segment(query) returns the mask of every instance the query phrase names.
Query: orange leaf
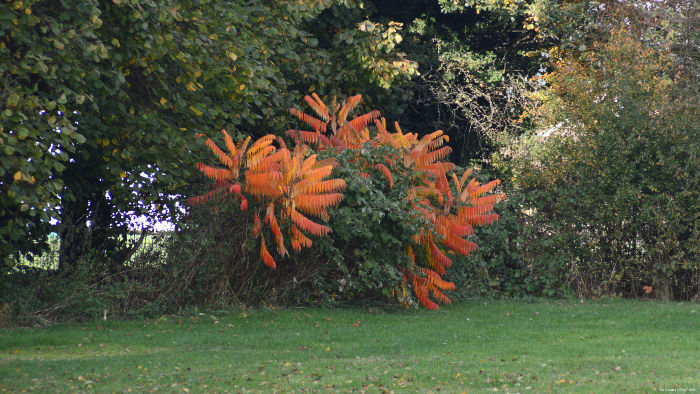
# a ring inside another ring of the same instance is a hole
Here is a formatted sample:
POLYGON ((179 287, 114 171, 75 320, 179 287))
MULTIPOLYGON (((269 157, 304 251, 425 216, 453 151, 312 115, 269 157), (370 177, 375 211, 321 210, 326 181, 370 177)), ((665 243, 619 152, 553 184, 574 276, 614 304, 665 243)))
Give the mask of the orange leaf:
POLYGON ((254 215, 254 223, 253 234, 253 238, 257 238, 259 236, 261 229, 261 222, 257 212, 255 212, 254 215))
POLYGON ((212 151, 217 157, 221 163, 230 168, 234 167, 233 166, 233 161, 231 157, 221 150, 210 137, 205 143, 212 151))
POLYGON ((312 247, 312 240, 307 237, 293 224, 291 228, 292 230, 292 244, 294 249, 298 251, 303 247, 312 247))
POLYGON ((374 166, 385 176, 385 178, 389 181, 389 185, 390 189, 393 188, 394 183, 392 175, 390 171, 387 166, 381 163, 379 163, 374 166))
POLYGON ((305 213, 317 216, 323 215, 328 207, 336 205, 343 199, 343 194, 339 193, 330 193, 328 194, 304 194, 296 197, 294 200, 296 208, 305 213))
POLYGON ((261 241, 260 256, 264 263, 269 267, 273 269, 276 269, 276 264, 273 258, 268 251, 265 245, 264 237, 260 237, 261 241))
POLYGON ((326 123, 318 119, 303 112, 299 111, 295 109, 291 109, 291 113, 300 120, 313 128, 317 132, 326 133, 326 123))
POLYGON ((293 223, 297 225, 299 229, 310 233, 317 236, 327 235, 331 231, 330 227, 316 223, 310 220, 296 211, 297 210, 291 210, 290 218, 293 223))
POLYGON ((270 203, 267 208, 266 216, 266 220, 269 224, 277 245, 277 249, 279 254, 283 256, 288 253, 284 245, 284 239, 281 230, 274 213, 274 204, 270 203))

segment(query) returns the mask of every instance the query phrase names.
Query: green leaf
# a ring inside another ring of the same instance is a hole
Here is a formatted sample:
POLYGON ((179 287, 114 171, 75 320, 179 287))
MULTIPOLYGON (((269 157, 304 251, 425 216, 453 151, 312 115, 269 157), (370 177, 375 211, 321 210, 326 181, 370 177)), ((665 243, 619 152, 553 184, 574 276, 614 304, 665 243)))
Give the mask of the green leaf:
POLYGON ((29 130, 24 126, 19 126, 17 129, 17 133, 18 139, 23 140, 29 135, 29 130))
POLYGON ((13 92, 8 98, 6 101, 7 106, 9 107, 13 107, 17 105, 19 101, 20 97, 15 93, 13 92))

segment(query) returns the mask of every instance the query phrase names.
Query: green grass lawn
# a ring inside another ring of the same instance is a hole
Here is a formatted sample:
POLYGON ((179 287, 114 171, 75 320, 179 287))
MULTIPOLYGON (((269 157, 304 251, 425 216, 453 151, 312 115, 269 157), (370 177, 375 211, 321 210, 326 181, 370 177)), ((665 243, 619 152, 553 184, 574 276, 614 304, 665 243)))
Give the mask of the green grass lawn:
POLYGON ((515 301, 474 301, 455 304, 434 312, 423 310, 384 311, 361 309, 271 309, 161 317, 146 321, 101 321, 44 328, 6 329, 0 333, 0 391, 149 391, 184 392, 355 391, 476 391, 633 392, 663 390, 700 391, 700 305, 692 303, 668 303, 615 300, 593 302, 545 301, 530 303, 515 301))

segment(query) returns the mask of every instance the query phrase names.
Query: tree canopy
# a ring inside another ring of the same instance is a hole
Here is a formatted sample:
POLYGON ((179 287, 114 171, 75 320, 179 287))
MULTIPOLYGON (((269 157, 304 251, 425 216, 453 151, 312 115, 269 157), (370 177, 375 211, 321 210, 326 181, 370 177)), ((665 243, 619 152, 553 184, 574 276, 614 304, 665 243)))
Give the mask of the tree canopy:
POLYGON ((372 86, 387 86, 410 74, 411 68, 394 54, 390 42, 396 42, 396 25, 365 32, 356 28, 345 32, 332 25, 320 25, 316 19, 324 13, 353 13, 362 3, 339 1, 264 1, 245 4, 227 1, 129 1, 53 1, 29 0, 0 4, 0 100, 6 107, 0 114, 2 154, 0 169, 0 253, 7 254, 42 249, 48 232, 57 230, 61 239, 61 261, 72 262, 92 249, 110 255, 101 257, 118 265, 128 250, 121 237, 127 230, 124 213, 147 214, 154 218, 175 210, 172 196, 186 188, 202 145, 195 135, 225 128, 236 132, 262 135, 271 129, 283 131, 290 119, 288 109, 305 91, 364 90, 372 86), (58 221, 58 227, 49 226, 52 217, 58 221), (344 69, 353 62, 363 67, 344 69))

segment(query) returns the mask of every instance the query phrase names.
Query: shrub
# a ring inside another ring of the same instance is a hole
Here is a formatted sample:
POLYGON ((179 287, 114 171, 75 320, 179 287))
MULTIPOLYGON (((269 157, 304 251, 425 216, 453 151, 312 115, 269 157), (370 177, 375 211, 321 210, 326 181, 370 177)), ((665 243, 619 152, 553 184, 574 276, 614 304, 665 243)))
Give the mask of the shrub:
POLYGON ((672 66, 674 57, 666 49, 648 44, 631 34, 626 26, 611 31, 610 40, 599 42, 581 59, 563 59, 548 77, 550 87, 543 106, 554 123, 561 122, 559 128, 545 143, 533 142, 541 137, 532 137, 526 148, 536 147, 513 161, 513 171, 519 187, 527 197, 525 209, 529 210, 536 237, 532 238, 533 245, 541 245, 537 253, 526 257, 536 264, 542 261, 560 261, 556 271, 561 282, 568 285, 580 296, 620 295, 641 296, 649 292, 661 299, 691 299, 699 296, 700 258, 700 228, 697 220, 700 215, 700 171, 697 117, 697 85, 693 85, 682 72, 672 66))
POLYGON ((202 164, 196 165, 213 183, 211 191, 190 200, 194 205, 214 200, 213 208, 217 210, 230 206, 219 198, 235 199, 243 215, 248 211, 250 219, 237 219, 239 231, 258 241, 260 259, 271 269, 279 267, 266 245, 274 243, 279 258, 290 254, 286 246, 287 239, 291 242, 293 260, 299 258, 302 265, 317 267, 316 288, 333 298, 343 292, 343 298, 356 298, 380 295, 397 300, 407 305, 414 301, 408 289, 422 305, 430 309, 439 307, 430 297, 442 303, 450 303, 443 290, 454 290, 454 284, 441 279, 455 255, 467 255, 478 247, 465 237, 475 234, 473 227, 496 222, 498 215, 491 213, 494 204, 506 196, 502 194, 484 195, 499 184, 498 179, 482 185, 470 176, 471 169, 458 176, 452 163, 443 160, 451 150, 444 144, 448 139, 440 130, 418 138, 417 134, 402 132, 397 123, 395 133, 389 133, 377 110, 348 120, 349 113, 362 101, 360 96, 353 96, 341 105, 334 100, 330 107, 314 95, 304 98, 318 117, 293 109, 292 113, 313 130, 291 130, 287 133, 295 142, 291 150, 281 138, 269 135, 257 140, 248 150, 249 138, 236 145, 224 130, 224 141, 229 152, 225 153, 209 138, 206 143, 226 168, 217 168, 202 164), (322 261, 309 261, 299 255, 302 249, 313 245, 322 251, 322 261), (309 215, 328 221, 331 226, 310 220, 309 215), (375 130, 372 137, 369 126, 373 121, 375 130), (326 179, 333 173, 341 178, 326 179), (264 222, 269 228, 269 234, 263 230, 264 222), (347 188, 345 196, 339 192, 347 188))

